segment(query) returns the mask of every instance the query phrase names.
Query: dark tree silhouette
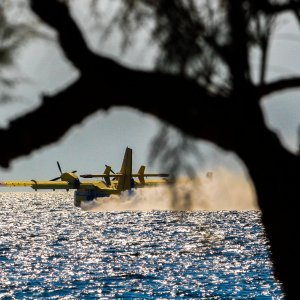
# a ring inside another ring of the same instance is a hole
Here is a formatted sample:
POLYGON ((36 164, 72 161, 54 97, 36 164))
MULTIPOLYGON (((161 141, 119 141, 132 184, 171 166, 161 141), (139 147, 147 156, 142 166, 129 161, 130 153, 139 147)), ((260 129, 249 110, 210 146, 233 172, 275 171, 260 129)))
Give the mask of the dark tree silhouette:
POLYGON ((113 106, 128 106, 153 115, 178 128, 185 134, 210 141, 227 150, 234 151, 243 161, 247 167, 254 183, 266 233, 270 241, 276 276, 283 284, 287 297, 292 299, 297 297, 300 265, 297 245, 299 241, 297 202, 300 198, 299 179, 299 157, 291 153, 284 148, 275 134, 266 127, 260 104, 268 95, 287 89, 300 87, 300 77, 283 78, 270 83, 266 81, 269 44, 274 23, 277 17, 288 12, 300 22, 300 2, 296 0, 244 0, 202 1, 199 5, 197 1, 163 0, 158 1, 144 0, 136 1, 128 0, 122 2, 111 25, 117 24, 124 31, 125 43, 130 41, 129 29, 136 28, 148 20, 154 21, 153 38, 160 46, 161 53, 155 70, 150 72, 129 68, 109 58, 93 53, 88 47, 76 23, 71 16, 67 6, 63 1, 53 0, 31 0, 32 10, 47 24, 57 31, 58 39, 66 57, 80 72, 80 78, 67 88, 53 96, 44 96, 41 105, 33 111, 11 122, 8 128, 0 130, 0 137, 2 141, 0 160, 1 166, 7 167, 12 159, 29 153, 33 150, 57 141, 75 124, 79 123, 86 117, 98 110, 105 110, 113 106), (260 50, 260 67, 258 71, 252 68, 250 57, 254 47, 260 50), (255 71, 258 79, 253 80, 255 71), (52 124, 54 115, 56 122, 52 124), (49 124, 52 131, 48 131, 49 124))

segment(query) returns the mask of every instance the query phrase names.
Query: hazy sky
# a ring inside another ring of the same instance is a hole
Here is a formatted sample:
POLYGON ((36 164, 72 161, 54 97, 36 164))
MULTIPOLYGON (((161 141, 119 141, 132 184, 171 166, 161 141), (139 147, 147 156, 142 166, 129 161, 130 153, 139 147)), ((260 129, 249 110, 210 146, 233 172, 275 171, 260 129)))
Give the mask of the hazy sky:
MULTIPOLYGON (((133 148, 133 167, 136 171, 141 164, 148 164, 149 149, 151 141, 158 131, 161 124, 156 118, 125 108, 115 108, 105 112, 99 112, 88 118, 80 125, 76 126, 59 142, 34 152, 31 155, 14 160, 9 170, 0 169, 0 180, 15 179, 50 179, 59 175, 55 161, 59 160, 64 171, 76 170, 80 173, 104 171, 104 164, 109 164, 118 172, 126 146, 133 148)), ((39 104, 39 94, 44 93, 54 94, 76 78, 78 74, 69 63, 65 61, 59 48, 54 42, 36 41, 28 44, 20 51, 15 71, 27 80, 19 84, 15 92, 18 96, 15 102, 1 106, 0 119, 0 126, 6 126, 7 122, 26 111, 31 110, 39 104)), ((277 132, 282 139, 283 144, 292 151, 297 150, 297 127, 300 123, 300 109, 299 90, 288 93, 282 93, 263 103, 267 124, 277 132)), ((300 40, 299 27, 293 22, 293 18, 289 15, 284 17, 278 25, 276 35, 273 40, 273 49, 270 55, 270 69, 269 78, 284 75, 300 73, 300 40)), ((155 55, 155 47, 149 48, 148 44, 139 43, 124 55, 120 56, 120 52, 114 50, 118 42, 115 37, 101 44, 101 52, 111 54, 115 57, 121 58, 123 62, 147 68, 152 66, 155 55)), ((222 165, 243 171, 243 167, 233 153, 226 153, 206 143, 196 142, 205 154, 203 163, 196 168, 204 172, 214 167, 222 165)), ((87 26, 82 29, 89 32, 89 43, 94 50, 100 47, 97 32, 92 31, 92 27, 87 26)), ((83 25, 87 16, 74 12, 83 25)), ((156 165, 151 167, 151 171, 162 171, 156 165)))

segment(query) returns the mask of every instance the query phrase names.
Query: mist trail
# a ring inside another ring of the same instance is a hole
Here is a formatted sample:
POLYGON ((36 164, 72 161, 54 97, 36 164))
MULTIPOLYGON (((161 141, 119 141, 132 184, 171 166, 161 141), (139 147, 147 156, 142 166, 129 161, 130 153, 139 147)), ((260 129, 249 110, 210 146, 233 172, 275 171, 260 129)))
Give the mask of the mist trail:
POLYGON ((258 210, 255 193, 252 183, 242 175, 222 168, 213 171, 211 176, 201 176, 193 180, 186 178, 180 178, 172 188, 165 186, 138 189, 133 196, 129 197, 126 193, 120 196, 112 196, 108 198, 100 198, 88 203, 83 203, 81 207, 83 210, 96 211, 140 211, 163 210, 188 210, 192 211, 199 210, 207 210, 211 211, 220 210, 258 210))

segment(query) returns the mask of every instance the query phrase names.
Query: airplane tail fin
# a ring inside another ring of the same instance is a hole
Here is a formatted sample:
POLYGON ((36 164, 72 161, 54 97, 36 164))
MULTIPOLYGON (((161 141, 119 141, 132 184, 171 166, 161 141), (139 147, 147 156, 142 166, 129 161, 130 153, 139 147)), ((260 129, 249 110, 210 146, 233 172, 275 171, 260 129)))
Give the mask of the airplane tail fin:
POLYGON ((145 170, 145 166, 142 165, 139 170, 137 174, 138 176, 138 178, 141 184, 145 184, 144 174, 145 170))
POLYGON ((127 147, 125 153, 123 161, 120 172, 123 175, 119 177, 118 182, 118 189, 122 191, 129 190, 130 190, 132 186, 131 182, 132 174, 132 149, 131 149, 127 147))
POLYGON ((109 176, 111 171, 111 167, 106 165, 104 166, 106 167, 104 173, 106 175, 108 175, 104 177, 105 182, 107 186, 110 186, 111 185, 111 181, 109 176))

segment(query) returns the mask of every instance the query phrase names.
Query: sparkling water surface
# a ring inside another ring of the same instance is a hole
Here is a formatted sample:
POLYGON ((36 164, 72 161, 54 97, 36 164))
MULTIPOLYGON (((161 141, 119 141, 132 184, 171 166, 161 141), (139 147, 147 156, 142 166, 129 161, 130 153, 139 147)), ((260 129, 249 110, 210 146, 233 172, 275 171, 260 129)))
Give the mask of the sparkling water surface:
POLYGON ((0 299, 109 299, 113 298, 130 299, 181 299, 283 299, 280 284, 274 279, 268 244, 260 220, 260 213, 255 211, 185 212, 160 211, 140 212, 89 212, 73 207, 72 194, 62 193, 11 193, 0 193, 0 299))

